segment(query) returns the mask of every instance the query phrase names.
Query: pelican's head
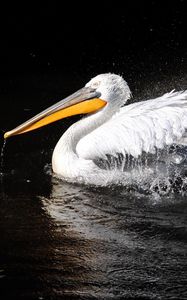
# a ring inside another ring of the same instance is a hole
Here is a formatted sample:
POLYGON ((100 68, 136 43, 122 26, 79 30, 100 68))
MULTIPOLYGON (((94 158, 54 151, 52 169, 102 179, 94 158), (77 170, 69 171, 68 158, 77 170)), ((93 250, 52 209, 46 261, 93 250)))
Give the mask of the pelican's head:
POLYGON ((24 133, 38 128, 61 119, 74 115, 80 114, 84 114, 96 112, 101 109, 107 104, 111 107, 119 107, 125 103, 130 96, 130 90, 127 84, 121 76, 109 73, 98 75, 90 80, 85 86, 73 94, 66 98, 51 106, 27 121, 12 130, 5 133, 4 138, 7 138, 11 136, 24 133))
POLYGON ((108 104, 112 104, 117 106, 119 107, 124 104, 125 104, 128 99, 130 98, 131 94, 131 92, 126 81, 120 76, 115 74, 109 73, 104 73, 106 74, 102 74, 98 75, 90 80, 85 86, 86 87, 94 88, 99 94, 100 92, 100 99, 101 99, 105 100, 108 104))

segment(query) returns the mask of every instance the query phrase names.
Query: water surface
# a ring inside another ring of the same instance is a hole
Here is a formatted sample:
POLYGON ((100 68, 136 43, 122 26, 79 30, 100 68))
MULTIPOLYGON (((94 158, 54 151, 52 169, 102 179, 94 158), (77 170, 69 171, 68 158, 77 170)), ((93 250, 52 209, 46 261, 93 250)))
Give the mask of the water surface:
POLYGON ((147 194, 121 187, 100 188, 66 183, 50 175, 45 166, 43 172, 38 172, 33 176, 30 171, 24 172, 14 169, 3 177, 3 192, 0 204, 0 234, 1 238, 0 257, 0 283, 2 299, 187 299, 186 259, 187 253, 187 200, 185 195, 177 194, 162 195, 156 194, 147 194))

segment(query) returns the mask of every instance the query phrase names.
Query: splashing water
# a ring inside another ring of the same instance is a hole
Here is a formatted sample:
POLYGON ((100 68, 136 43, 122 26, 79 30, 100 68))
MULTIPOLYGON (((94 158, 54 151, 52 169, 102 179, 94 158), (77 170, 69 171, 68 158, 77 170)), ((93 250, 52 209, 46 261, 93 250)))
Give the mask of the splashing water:
POLYGON ((4 160, 4 154, 6 143, 6 141, 5 138, 1 149, 0 160, 1 158, 0 165, 0 181, 2 193, 3 198, 5 198, 5 196, 3 184, 3 180, 4 172, 3 174, 4 160))
POLYGON ((5 138, 1 149, 0 160, 1 161, 0 164, 0 176, 3 177, 3 173, 4 159, 4 153, 6 144, 6 140, 5 138))
MULTIPOLYGON (((107 157, 107 161, 103 161, 96 162, 103 172, 103 176, 102 181, 92 174, 88 174, 86 179, 78 177, 74 182, 75 183, 92 185, 97 186, 111 186, 115 185, 122 186, 129 190, 139 192, 143 194, 151 194, 168 195, 175 192, 183 194, 186 193, 187 183, 187 147, 174 145, 163 150, 157 150, 155 154, 143 154, 141 158, 136 159, 132 157, 124 157, 123 161, 120 155, 116 158, 112 157, 107 157)), ((61 177, 62 181, 71 182, 73 181, 61 177)), ((49 175, 49 165, 47 171, 49 175)), ((56 174, 55 177, 59 178, 56 174)))

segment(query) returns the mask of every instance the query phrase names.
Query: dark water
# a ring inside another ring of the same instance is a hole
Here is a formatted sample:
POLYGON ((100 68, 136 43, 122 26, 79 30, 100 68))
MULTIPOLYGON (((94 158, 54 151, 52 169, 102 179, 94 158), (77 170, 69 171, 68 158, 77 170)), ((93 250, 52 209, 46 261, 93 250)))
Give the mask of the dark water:
POLYGON ((0 234, 1 238, 0 257, 0 275, 1 299, 187 299, 187 218, 187 198, 179 195, 163 197, 147 196, 128 191, 123 188, 91 188, 64 183, 47 175, 37 174, 35 178, 18 178, 15 174, 4 178, 4 194, 0 203, 0 234))
MULTIPOLYGON (((180 190, 159 194, 157 190, 153 193, 131 188, 115 186, 104 188, 90 187, 66 183, 57 179, 49 172, 51 156, 54 146, 61 134, 70 125, 70 120, 62 129, 56 125, 55 130, 53 126, 39 131, 8 140, 5 148, 1 165, 0 233, 0 299, 139 299, 187 299, 187 197, 184 190, 182 194, 180 190)), ((32 93, 25 104, 19 102, 16 108, 17 116, 3 121, 11 127, 17 126, 17 120, 25 120, 39 110, 30 106, 32 93), (25 109, 20 112, 21 107, 25 109)), ((152 94, 151 90, 144 90, 145 94, 152 94)), ((36 99, 42 96, 35 91, 36 99)), ((54 91, 48 91, 50 96, 54 91)), ((160 89, 165 92, 163 85, 160 89)), ((44 84, 43 90, 47 89, 44 84)))
POLYGON ((50 174, 50 166, 43 164, 51 152, 32 152, 28 158, 22 153, 14 154, 10 163, 6 165, 6 156, 10 155, 5 147, 4 160, 4 166, 6 170, 1 177, 0 228, 0 283, 1 299, 187 299, 187 197, 180 193, 168 193, 167 195, 151 194, 123 187, 114 186, 105 188, 89 187, 62 182, 50 174))

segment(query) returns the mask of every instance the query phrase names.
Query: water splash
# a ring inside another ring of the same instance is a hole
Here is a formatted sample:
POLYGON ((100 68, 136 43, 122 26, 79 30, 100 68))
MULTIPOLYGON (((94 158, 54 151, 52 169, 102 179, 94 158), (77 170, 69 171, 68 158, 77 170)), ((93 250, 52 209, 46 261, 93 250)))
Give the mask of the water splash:
POLYGON ((0 160, 0 176, 3 177, 3 173, 4 161, 4 153, 6 144, 6 140, 5 138, 1 149, 0 160))
MULTIPOLYGON (((109 187, 117 185, 117 186, 121 186, 130 191, 140 192, 143 195, 151 194, 165 196, 175 193, 185 194, 187 189, 187 147, 174 146, 173 147, 155 151, 155 154, 145 154, 137 159, 130 157, 124 157, 122 161, 122 157, 118 155, 115 161, 114 157, 108 157, 108 161, 101 161, 97 162, 102 174, 103 175, 98 177, 93 174, 87 174, 86 178, 78 177, 74 179, 73 183, 84 184, 94 186, 101 186, 109 187)), ((72 182, 72 179, 64 178, 60 177, 64 182, 72 182)), ((59 176, 54 174, 52 175, 59 178, 59 176)))
POLYGON ((3 178, 4 174, 3 170, 4 166, 4 155, 6 143, 6 139, 5 138, 1 149, 0 160, 0 181, 2 193, 3 199, 5 195, 4 192, 3 178))

